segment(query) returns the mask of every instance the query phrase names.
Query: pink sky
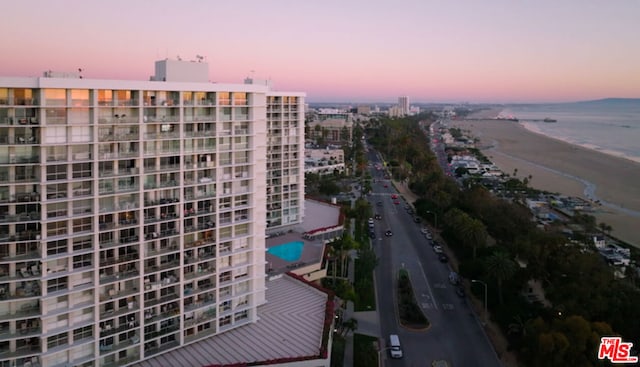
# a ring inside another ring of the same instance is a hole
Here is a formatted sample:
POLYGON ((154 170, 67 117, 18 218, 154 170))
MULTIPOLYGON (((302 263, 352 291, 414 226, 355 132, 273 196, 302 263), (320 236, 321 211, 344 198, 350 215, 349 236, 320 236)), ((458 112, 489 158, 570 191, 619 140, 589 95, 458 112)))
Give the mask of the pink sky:
POLYGON ((0 23, 0 42, 3 50, 0 59, 0 76, 40 76, 44 70, 73 71, 82 67, 85 78, 122 79, 149 79, 156 59, 180 57, 188 60, 204 54, 209 64, 211 81, 240 82, 254 70, 255 78, 271 78, 278 90, 306 91, 309 101, 395 102, 400 95, 408 95, 414 102, 522 102, 569 101, 610 97, 640 98, 640 49, 637 38, 640 33, 640 1, 573 0, 528 2, 505 0, 430 1, 426 0, 392 1, 232 1, 225 2, 194 0, 180 1, 64 1, 33 0, 9 2, 3 5, 4 20, 0 23))

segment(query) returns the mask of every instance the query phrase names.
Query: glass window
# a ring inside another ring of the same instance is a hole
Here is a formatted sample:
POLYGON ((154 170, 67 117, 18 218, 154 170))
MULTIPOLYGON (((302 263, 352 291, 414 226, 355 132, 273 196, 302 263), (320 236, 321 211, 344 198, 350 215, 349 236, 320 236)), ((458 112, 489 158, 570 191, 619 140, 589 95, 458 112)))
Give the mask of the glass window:
POLYGON ((218 95, 219 96, 218 100, 218 104, 221 105, 231 105, 230 94, 229 92, 219 92, 218 95))
POLYGON ((71 97, 72 103, 70 103, 74 106, 89 106, 89 90, 83 89, 74 89, 72 90, 71 91, 71 97))
POLYGON ((8 96, 9 96, 8 92, 8 88, 0 88, 0 105, 7 105, 8 103, 8 96))
POLYGON ((64 108, 47 108, 45 113, 47 124, 65 124, 66 122, 66 109, 64 108))
POLYGON ((50 349, 59 346, 68 344, 68 334, 66 333, 60 333, 62 334, 55 335, 47 338, 47 347, 50 349))
POLYGON ((98 104, 101 105, 112 105, 113 101, 113 91, 109 90, 99 90, 98 93, 98 104))
POLYGON ((17 105, 35 105, 37 101, 35 100, 33 90, 31 89, 15 89, 13 90, 14 94, 14 104, 17 105))
POLYGON ((77 341, 82 339, 89 338, 93 336, 93 327, 91 326, 86 326, 86 327, 75 329, 73 333, 73 337, 74 341, 77 341))
POLYGON ((233 95, 233 99, 234 105, 247 105, 247 93, 243 92, 234 92, 233 95))
POLYGON ((45 106, 64 106, 66 103, 66 89, 44 89, 45 99, 45 106))

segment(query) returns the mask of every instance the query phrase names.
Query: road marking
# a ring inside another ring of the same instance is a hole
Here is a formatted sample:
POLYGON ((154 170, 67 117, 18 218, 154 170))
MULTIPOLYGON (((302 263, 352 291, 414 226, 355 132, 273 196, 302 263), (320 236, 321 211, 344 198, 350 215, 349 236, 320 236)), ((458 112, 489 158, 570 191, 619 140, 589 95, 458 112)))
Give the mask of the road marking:
POLYGON ((447 288, 445 283, 435 283, 434 286, 434 288, 442 289, 446 289, 447 288))
POLYGON ((454 309, 454 305, 452 304, 444 303, 446 304, 442 304, 443 311, 444 310, 452 310, 454 309))
POLYGON ((423 309, 431 309, 431 303, 422 303, 421 305, 423 309))
POLYGON ((432 300, 434 300, 433 305, 436 310, 438 309, 437 304, 435 301, 435 298, 432 291, 422 265, 419 260, 418 263, 418 264, 421 270, 423 277, 425 280, 427 287, 428 290, 432 300))

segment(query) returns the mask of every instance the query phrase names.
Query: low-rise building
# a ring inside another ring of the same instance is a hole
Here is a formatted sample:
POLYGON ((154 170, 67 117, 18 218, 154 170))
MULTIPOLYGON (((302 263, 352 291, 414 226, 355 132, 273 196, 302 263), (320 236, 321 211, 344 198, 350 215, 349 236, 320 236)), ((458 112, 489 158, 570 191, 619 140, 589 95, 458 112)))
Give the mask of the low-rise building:
POLYGON ((344 152, 342 149, 305 149, 305 166, 304 173, 316 173, 321 175, 332 174, 335 172, 343 173, 345 171, 344 152))

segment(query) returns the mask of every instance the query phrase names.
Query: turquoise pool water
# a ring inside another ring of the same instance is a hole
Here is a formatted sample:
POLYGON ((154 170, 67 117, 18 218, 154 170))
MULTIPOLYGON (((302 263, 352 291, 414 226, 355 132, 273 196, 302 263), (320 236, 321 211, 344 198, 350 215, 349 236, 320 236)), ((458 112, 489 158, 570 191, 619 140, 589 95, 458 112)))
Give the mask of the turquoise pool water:
POLYGON ((291 242, 272 247, 267 250, 267 253, 278 257, 286 261, 292 262, 300 259, 302 252, 304 244, 302 241, 294 241, 296 242, 291 242))

